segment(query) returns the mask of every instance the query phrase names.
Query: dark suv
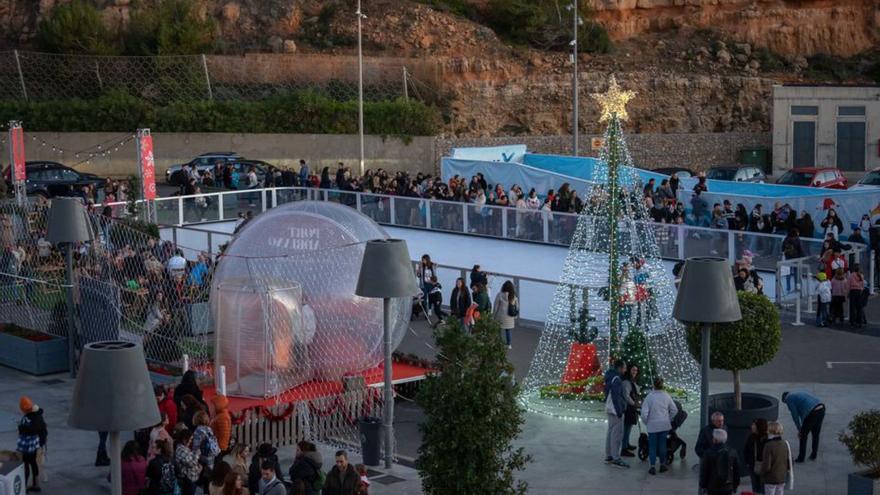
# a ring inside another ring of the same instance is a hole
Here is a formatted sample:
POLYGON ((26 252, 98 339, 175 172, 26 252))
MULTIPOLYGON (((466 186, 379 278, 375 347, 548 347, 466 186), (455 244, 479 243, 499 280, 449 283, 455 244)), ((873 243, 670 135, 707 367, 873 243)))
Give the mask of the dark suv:
MULTIPOLYGON (((105 188, 107 180, 96 175, 77 171, 58 162, 46 161, 26 161, 26 194, 31 195, 38 195, 50 198, 57 196, 66 196, 71 190, 86 185, 93 186, 96 190, 105 188)), ((8 187, 11 191, 11 167, 7 167, 4 175, 8 187)))

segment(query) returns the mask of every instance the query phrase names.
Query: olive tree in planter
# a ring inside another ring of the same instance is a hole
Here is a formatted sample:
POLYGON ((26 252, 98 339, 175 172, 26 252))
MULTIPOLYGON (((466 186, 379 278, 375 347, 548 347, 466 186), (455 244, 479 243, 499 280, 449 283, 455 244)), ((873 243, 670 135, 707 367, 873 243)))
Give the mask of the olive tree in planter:
MULTIPOLYGON (((759 417, 771 421, 778 419, 778 399, 761 394, 743 393, 741 389, 741 372, 765 364, 773 359, 779 349, 781 341, 781 325, 778 311, 771 301, 762 295, 741 291, 737 295, 743 319, 735 322, 712 325, 710 345, 710 364, 712 368, 732 371, 735 392, 712 395, 709 399, 709 410, 723 413, 728 431, 729 444, 741 453, 750 432, 751 423, 759 417)), ((689 325, 687 331, 688 349, 696 360, 700 361, 701 331, 699 325, 689 325)))
POLYGON ((855 464, 868 468, 862 472, 848 474, 848 495, 880 495, 880 410, 868 410, 855 415, 849 424, 847 430, 840 433, 839 439, 848 449, 855 464))

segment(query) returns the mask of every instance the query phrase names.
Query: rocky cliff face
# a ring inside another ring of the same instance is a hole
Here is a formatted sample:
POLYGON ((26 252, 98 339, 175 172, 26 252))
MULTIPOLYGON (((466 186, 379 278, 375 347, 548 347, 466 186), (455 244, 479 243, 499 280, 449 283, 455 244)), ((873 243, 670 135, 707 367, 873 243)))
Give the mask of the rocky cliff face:
POLYGON ((786 55, 809 55, 820 53, 849 56, 871 48, 878 42, 878 28, 880 24, 880 3, 872 0, 594 0, 599 20, 614 38, 621 39, 637 36, 647 32, 673 31, 682 28, 707 28, 718 29, 736 39, 758 45, 786 55))
MULTIPOLYGON (((806 56, 816 53, 848 55, 874 47, 878 41, 880 4, 877 0, 596 0, 597 18, 616 40, 613 54, 592 56, 581 53, 579 82, 581 87, 580 128, 585 133, 598 132, 597 107, 588 94, 603 90, 608 76, 614 73, 624 86, 640 93, 631 105, 629 129, 633 132, 684 133, 769 130, 770 87, 779 82, 810 82, 815 75, 808 70, 806 56)), ((444 102, 444 133, 456 136, 476 136, 569 133, 571 128, 571 63, 567 53, 508 47, 487 27, 409 0, 370 0, 365 3, 364 44, 367 54, 389 60, 404 57, 416 58, 422 90, 432 100, 444 102)), ((201 14, 216 19, 221 52, 308 52, 320 55, 322 68, 349 67, 356 37, 355 0, 193 0, 201 14)), ((61 0, 0 0, 0 36, 8 47, 28 47, 39 19, 61 0)), ((119 28, 127 22, 131 0, 95 0, 109 25, 119 28)), ((389 75, 399 82, 399 72, 389 75)), ((472 0, 478 7, 486 0, 472 0)))

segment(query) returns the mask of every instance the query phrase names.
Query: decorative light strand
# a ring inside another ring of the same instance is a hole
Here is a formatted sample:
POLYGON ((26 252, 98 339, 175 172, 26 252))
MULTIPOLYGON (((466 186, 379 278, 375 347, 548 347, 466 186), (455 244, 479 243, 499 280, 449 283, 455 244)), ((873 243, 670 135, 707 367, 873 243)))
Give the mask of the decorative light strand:
MULTIPOLYGON (((572 345, 578 342, 593 346, 598 367, 589 371, 593 376, 601 375, 610 359, 617 356, 629 358, 641 365, 644 381, 660 375, 669 389, 683 401, 697 397, 699 369, 687 350, 684 328, 671 317, 675 296, 673 281, 660 256, 655 231, 666 226, 644 222, 648 213, 643 201, 642 184, 633 166, 621 125, 619 97, 599 101, 610 116, 605 141, 583 211, 578 218, 559 284, 556 289, 537 348, 524 384, 520 401, 527 410, 567 420, 605 421, 604 403, 594 398, 602 391, 565 384, 573 382, 571 372, 585 373, 571 360, 576 356, 572 345)), ((615 83, 608 91, 622 93, 615 83)))

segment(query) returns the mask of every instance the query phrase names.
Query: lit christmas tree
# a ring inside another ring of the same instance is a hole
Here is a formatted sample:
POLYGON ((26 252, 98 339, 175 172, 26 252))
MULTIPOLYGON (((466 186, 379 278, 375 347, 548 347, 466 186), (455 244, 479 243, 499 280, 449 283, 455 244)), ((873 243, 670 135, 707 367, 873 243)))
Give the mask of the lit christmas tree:
MULTIPOLYGON (((684 328, 671 317, 675 296, 672 275, 661 260, 654 233, 665 226, 651 223, 643 199, 643 186, 632 164, 620 123, 627 119, 626 104, 636 93, 621 89, 612 76, 607 93, 592 95, 602 107, 601 122, 608 122, 604 144, 583 211, 580 216, 546 322, 521 395, 521 401, 529 410, 570 419, 604 419, 602 374, 610 361, 618 357, 639 365, 641 385, 649 385, 656 375, 662 377, 673 395, 683 400, 696 394, 700 371, 687 350, 684 328)), ((651 389, 643 386, 643 394, 651 389)))

